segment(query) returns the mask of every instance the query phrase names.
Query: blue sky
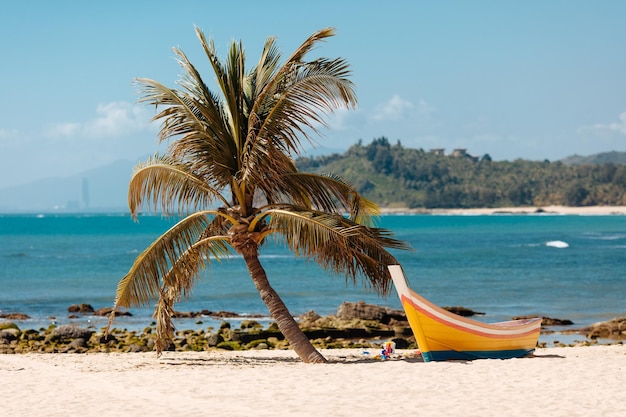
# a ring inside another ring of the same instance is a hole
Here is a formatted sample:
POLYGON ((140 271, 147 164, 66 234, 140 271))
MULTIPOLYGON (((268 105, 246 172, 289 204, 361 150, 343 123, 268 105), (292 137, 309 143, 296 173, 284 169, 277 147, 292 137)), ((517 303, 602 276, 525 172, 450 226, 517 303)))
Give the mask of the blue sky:
POLYGON ((283 55, 289 55, 311 32, 324 27, 335 27, 337 35, 317 49, 312 56, 345 57, 351 65, 360 105, 356 111, 340 112, 329 120, 331 127, 318 142, 324 148, 341 151, 361 140, 366 144, 380 135, 414 148, 464 148, 477 157, 487 153, 495 160, 515 159, 556 160, 576 153, 585 155, 613 150, 626 151, 626 2, 622 1, 347 1, 265 1, 261 2, 161 1, 0 1, 0 90, 3 94, 0 103, 0 188, 22 184, 41 178, 67 176, 121 159, 134 160, 157 151, 156 126, 148 122, 154 110, 136 103, 138 96, 131 80, 136 77, 148 77, 173 87, 180 73, 170 48, 177 46, 184 50, 212 86, 213 78, 194 33, 195 24, 213 38, 223 57, 231 40, 243 40, 250 66, 255 64, 266 36, 276 36, 283 55))

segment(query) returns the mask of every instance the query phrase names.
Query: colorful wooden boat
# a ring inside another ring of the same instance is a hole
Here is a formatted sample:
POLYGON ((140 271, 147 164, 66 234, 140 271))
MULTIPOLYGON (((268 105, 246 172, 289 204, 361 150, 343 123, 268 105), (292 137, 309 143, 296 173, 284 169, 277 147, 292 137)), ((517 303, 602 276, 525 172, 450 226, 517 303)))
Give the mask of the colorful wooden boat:
POLYGON ((411 328, 415 336, 424 361, 467 360, 493 358, 505 359, 525 356, 533 352, 537 344, 541 325, 541 318, 522 319, 488 324, 457 315, 437 306, 410 289, 402 269, 400 265, 390 265, 389 269, 395 286, 405 311, 411 328))

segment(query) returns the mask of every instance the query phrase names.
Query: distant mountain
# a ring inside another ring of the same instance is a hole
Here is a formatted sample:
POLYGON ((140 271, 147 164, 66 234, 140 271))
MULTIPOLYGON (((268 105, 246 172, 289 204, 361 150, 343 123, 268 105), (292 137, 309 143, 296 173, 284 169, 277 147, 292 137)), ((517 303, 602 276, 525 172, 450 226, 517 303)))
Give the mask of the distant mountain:
POLYGON ((43 179, 28 184, 0 189, 0 212, 8 213, 25 212, 72 212, 127 211, 127 191, 133 168, 136 163, 126 160, 119 160, 114 163, 90 170, 68 177, 43 179))
POLYGON ((590 164, 602 164, 609 163, 626 165, 626 152, 610 151, 612 152, 607 152, 595 154, 588 156, 573 155, 568 157, 561 160, 563 163, 571 165, 590 164))

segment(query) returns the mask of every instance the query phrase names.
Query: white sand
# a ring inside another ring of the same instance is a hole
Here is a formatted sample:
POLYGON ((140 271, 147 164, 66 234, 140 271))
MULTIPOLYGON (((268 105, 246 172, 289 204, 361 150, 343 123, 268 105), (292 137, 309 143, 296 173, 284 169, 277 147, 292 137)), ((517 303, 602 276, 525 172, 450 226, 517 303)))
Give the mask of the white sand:
POLYGON ((580 215, 626 215, 626 206, 596 206, 580 207, 558 206, 543 206, 541 207, 512 207, 490 208, 458 209, 414 209, 392 208, 381 208, 382 213, 418 213, 441 214, 462 214, 475 215, 501 213, 508 213, 529 214, 536 213, 540 208, 544 213, 557 214, 580 215))
POLYGON ((0 390, 3 399, 0 414, 7 416, 196 416, 205 415, 228 416, 470 416, 623 416, 626 409, 626 347, 622 345, 538 349, 533 357, 507 360, 479 360, 471 362, 424 362, 404 356, 405 350, 389 361, 376 360, 359 350, 327 350, 322 352, 332 363, 320 365, 301 364, 292 351, 271 351, 167 353, 158 359, 154 353, 92 354, 46 354, 0 355, 0 390))

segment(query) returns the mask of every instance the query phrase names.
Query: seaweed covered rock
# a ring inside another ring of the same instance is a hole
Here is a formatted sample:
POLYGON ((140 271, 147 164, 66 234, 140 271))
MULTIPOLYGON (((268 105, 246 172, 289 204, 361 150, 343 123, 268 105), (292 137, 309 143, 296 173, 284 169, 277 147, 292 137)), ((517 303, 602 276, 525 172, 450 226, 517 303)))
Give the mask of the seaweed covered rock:
MULTIPOLYGON (((547 317, 542 317, 542 326, 566 326, 573 325, 572 321, 568 319, 563 319, 547 317)), ((511 318, 514 320, 522 319, 537 318, 537 315, 526 315, 524 316, 518 316, 511 318)))
POLYGON ((71 313, 92 313, 94 312, 94 308, 89 304, 83 303, 79 304, 75 304, 68 307, 68 312, 71 313))
POLYGON ((2 322, 0 325, 0 345, 5 345, 7 346, 18 339, 22 333, 19 328, 15 323, 11 322, 2 322))
MULTIPOLYGON (((110 315, 113 311, 113 307, 105 307, 97 309, 94 313, 94 315, 99 316, 106 316, 110 315)), ((132 314, 128 312, 119 310, 115 312, 115 317, 122 316, 132 316, 132 314)))
POLYGON ((461 306, 445 306, 447 307, 442 307, 446 310, 460 316, 467 317, 471 317, 477 315, 485 315, 485 313, 483 312, 478 312, 468 308, 461 306))
POLYGON ((543 317, 542 320, 542 326, 566 326, 573 325, 573 323, 571 320, 567 319, 552 318, 548 317, 543 317))
POLYGON ((314 323, 319 319, 322 317, 314 311, 312 310, 311 310, 299 316, 299 324, 301 328, 304 327, 312 327, 313 323, 314 323))
POLYGON ((608 321, 596 323, 591 326, 581 330, 589 339, 598 339, 598 338, 622 340, 626 339, 626 317, 618 317, 608 321))
POLYGON ((406 314, 401 310, 397 310, 386 307, 369 304, 362 301, 356 302, 358 303, 345 302, 340 305, 337 312, 337 317, 342 320, 347 320, 356 319, 377 321, 383 324, 389 324, 392 320, 401 321, 407 321, 406 314))
POLYGON ((218 345, 220 343, 224 341, 224 340, 223 336, 217 333, 207 333, 205 337, 207 341, 208 346, 210 347, 214 347, 218 345))
POLYGON ((56 328, 51 332, 52 336, 61 339, 80 339, 89 340, 94 331, 89 329, 85 329, 74 325, 63 325, 56 328))
POLYGON ((11 329, 18 329, 19 331, 19 327, 14 322, 8 321, 6 322, 0 322, 0 330, 11 329))
POLYGON ((9 320, 26 320, 30 318, 30 316, 26 314, 22 313, 2 313, 1 315, 0 313, 0 318, 6 319, 9 320))
POLYGON ((0 339, 4 339, 8 342, 18 339, 21 333, 19 329, 15 328, 8 328, 6 329, 0 330, 0 339))
POLYGON ((254 320, 243 320, 240 325, 240 329, 245 330, 262 330, 263 326, 258 322, 254 320))

